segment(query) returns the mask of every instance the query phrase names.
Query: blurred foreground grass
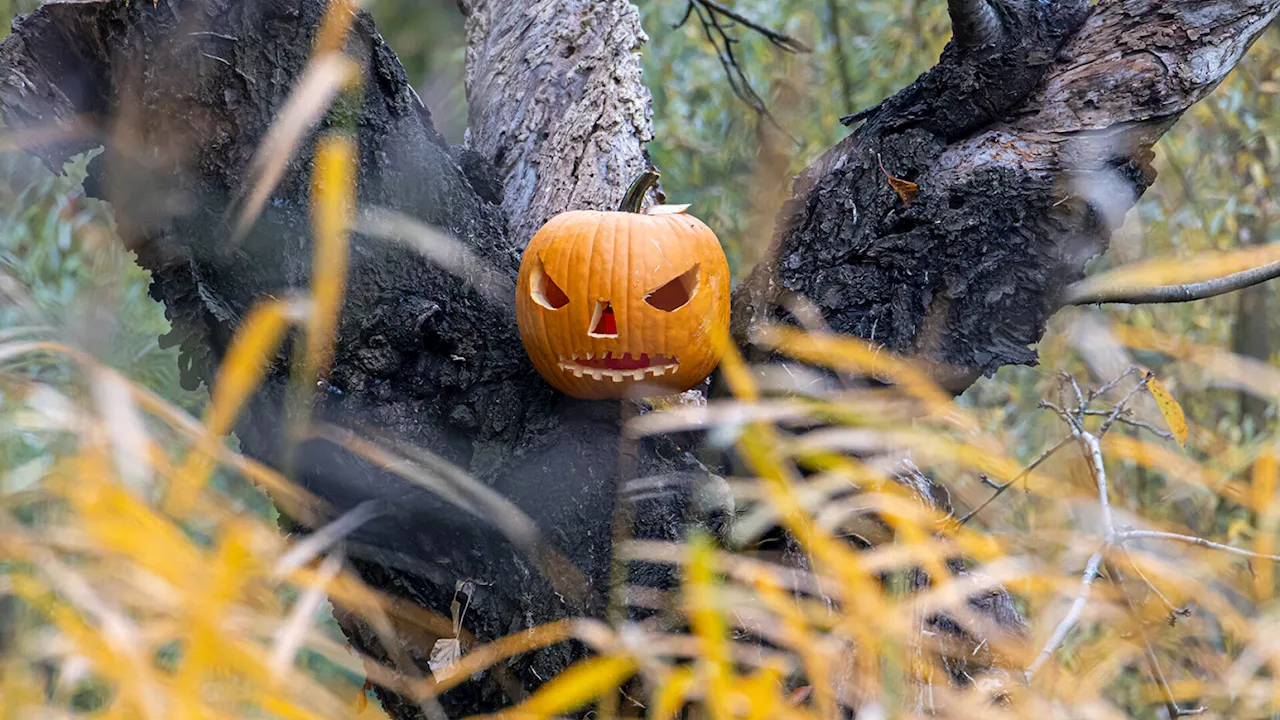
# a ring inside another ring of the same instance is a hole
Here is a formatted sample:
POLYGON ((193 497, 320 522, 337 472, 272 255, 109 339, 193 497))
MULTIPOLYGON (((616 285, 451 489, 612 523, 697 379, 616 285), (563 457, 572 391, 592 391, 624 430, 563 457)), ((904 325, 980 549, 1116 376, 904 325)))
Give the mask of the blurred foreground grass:
MULTIPOLYGON (((429 706, 431 697, 515 653, 575 638, 595 651, 510 711, 518 717, 549 717, 597 704, 603 714, 667 718, 689 705, 699 718, 838 717, 841 707, 857 708, 860 717, 1155 717, 1174 702, 1225 717, 1260 717, 1276 711, 1275 575, 1271 565, 1277 526, 1275 437, 1268 435, 1236 445, 1186 421, 1153 376, 1131 367, 1134 354, 1162 355, 1268 399, 1280 395, 1280 374, 1265 365, 1148 330, 1079 322, 1072 338, 1099 378, 1092 386, 1064 375, 1045 387, 1043 413, 1058 416, 1058 435, 1030 469, 1008 449, 1016 443, 990 411, 959 406, 911 363, 849 338, 785 328, 762 328, 758 341, 801 364, 833 370, 845 383, 796 386, 729 353, 721 369, 735 396, 700 407, 645 413, 631 428, 639 434, 697 427, 734 442, 750 473, 731 480, 741 509, 728 548, 694 535, 683 545, 627 542, 616 549, 626 557, 679 565, 684 580, 658 621, 610 625, 587 619, 553 623, 486 646, 458 645, 459 656, 430 678, 404 676, 352 652, 332 625, 316 623, 327 596, 376 623, 389 612, 431 628, 439 619, 378 596, 346 571, 341 557, 321 542, 283 538, 252 487, 268 491, 281 509, 303 518, 313 505, 284 479, 221 443, 287 332, 305 333, 302 388, 326 371, 345 275, 345 248, 353 207, 353 146, 337 134, 322 142, 316 160, 314 285, 308 296, 264 302, 243 321, 202 417, 197 419, 85 351, 74 319, 11 325, 0 336, 0 648, 0 705, 6 717, 80 714, 107 717, 348 717, 361 712, 365 674, 429 706), (1002 586, 1014 593, 1031 634, 1005 634, 966 600, 1002 586), (785 566, 749 548, 774 524, 798 539, 804 563, 785 566), (1165 504, 1173 497, 1193 497, 1228 525, 1188 528, 1165 504), (920 470, 945 480, 965 517, 944 515, 923 495, 920 470), (948 564, 963 557, 975 572, 954 577, 948 564), (957 626, 986 639, 976 645, 953 633, 957 626), (982 674, 958 687, 969 668, 982 674)), ((17 297, 32 301, 30 280, 8 276, 17 297)), ((84 245, 87 267, 110 245, 84 245)), ((1147 267, 1144 281, 1164 277, 1147 267)))
MULTIPOLYGON (((280 475, 237 454, 222 441, 286 333, 305 333, 301 388, 327 368, 342 291, 354 192, 350 141, 334 135, 316 157, 314 288, 304 296, 265 303, 244 321, 209 401, 178 388, 174 355, 153 344, 166 327, 158 308, 137 296, 146 281, 112 236, 109 212, 77 194, 82 165, 58 177, 11 153, 1 189, 0 288, 10 303, 0 307, 0 717, 368 717, 381 711, 362 702, 366 675, 430 708, 436 694, 530 648, 577 638, 594 652, 510 711, 513 717, 548 717, 591 707, 602 717, 829 718, 856 707, 859 717, 1161 717, 1202 708, 1211 717, 1272 717, 1280 710, 1275 571, 1277 458, 1275 428, 1235 435, 1189 422, 1162 383, 1136 365, 1160 366, 1162 376, 1201 377, 1206 393, 1249 393, 1276 402, 1280 375, 1267 364, 1083 310, 1060 319, 1048 343, 1074 375, 1026 371, 1027 393, 1045 402, 1033 412, 1021 401, 958 404, 929 381, 924 370, 852 339, 790 329, 763 329, 759 341, 802 365, 828 368, 841 382, 801 385, 729 354, 722 370, 735 396, 698 407, 646 413, 631 428, 636 434, 695 428, 734 445, 748 471, 730 480, 740 507, 727 548, 695 534, 682 544, 623 543, 617 553, 681 567, 682 586, 656 598, 658 620, 611 625, 585 618, 553 623, 481 647, 457 633, 459 655, 438 674, 405 677, 350 650, 325 609, 326 596, 379 626, 438 628, 442 619, 382 596, 358 582, 326 543, 281 536, 264 490, 284 511, 300 515, 313 505, 280 475), (1008 589, 1029 626, 1028 635, 1002 633, 966 599, 1008 589), (800 561, 786 565, 753 547, 776 524, 798 539, 800 561), (957 515, 942 514, 924 495, 923 471, 949 487, 957 515), (950 563, 963 557, 972 572, 954 577, 950 563), (967 642, 955 627, 986 640, 967 642)), ((1119 280, 1152 283, 1182 280, 1177 265, 1129 268, 1119 280)), ((1195 266, 1210 274, 1246 260, 1236 252, 1195 266)))

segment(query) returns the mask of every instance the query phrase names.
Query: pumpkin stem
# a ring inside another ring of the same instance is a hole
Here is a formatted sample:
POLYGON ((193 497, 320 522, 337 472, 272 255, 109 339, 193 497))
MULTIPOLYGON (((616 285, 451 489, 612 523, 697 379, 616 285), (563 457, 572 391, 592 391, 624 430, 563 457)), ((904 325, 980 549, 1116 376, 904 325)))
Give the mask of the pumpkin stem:
POLYGON ((660 173, 655 169, 645 169, 632 183, 626 192, 618 208, 618 212, 640 213, 646 193, 659 181, 660 173))

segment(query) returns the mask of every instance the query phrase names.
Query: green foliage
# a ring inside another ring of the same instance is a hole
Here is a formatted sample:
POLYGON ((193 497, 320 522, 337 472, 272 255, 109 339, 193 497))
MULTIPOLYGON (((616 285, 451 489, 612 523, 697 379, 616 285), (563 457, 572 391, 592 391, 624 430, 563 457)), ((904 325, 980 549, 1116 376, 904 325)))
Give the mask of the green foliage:
POLYGON ((649 151, 663 174, 663 185, 671 202, 692 202, 691 211, 716 230, 738 276, 746 269, 773 231, 772 215, 791 176, 848 133, 838 118, 871 106, 900 89, 935 62, 950 32, 945 3, 830 0, 750 0, 729 5, 762 25, 788 34, 813 48, 811 53, 794 55, 781 51, 751 29, 736 27, 730 31, 740 42, 734 47, 743 71, 765 103, 772 118, 761 117, 733 93, 721 64, 695 15, 678 28, 671 27, 683 17, 685 2, 640 3, 642 22, 651 39, 643 54, 645 80, 653 95, 656 138, 649 151), (841 32, 833 32, 832 7, 841 32), (842 81, 842 71, 850 80, 847 94, 842 81))
POLYGON ((184 391, 179 384, 176 349, 160 349, 157 338, 170 329, 161 305, 146 296, 151 274, 137 266, 131 253, 124 250, 114 234, 109 208, 102 202, 85 198, 81 186, 88 158, 81 157, 68 164, 61 175, 53 175, 34 158, 17 153, 0 154, 0 270, 20 287, 24 302, 0 308, 0 330, 23 325, 40 325, 59 328, 62 336, 125 375, 190 411, 198 411, 205 394, 184 391))

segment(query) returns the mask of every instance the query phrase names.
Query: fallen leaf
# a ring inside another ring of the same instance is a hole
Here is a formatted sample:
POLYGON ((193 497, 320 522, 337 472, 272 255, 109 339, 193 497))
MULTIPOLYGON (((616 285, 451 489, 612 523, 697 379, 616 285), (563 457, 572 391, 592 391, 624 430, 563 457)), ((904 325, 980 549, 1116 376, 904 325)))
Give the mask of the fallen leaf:
POLYGON ((881 170, 887 179, 888 183, 893 190, 897 193, 904 203, 904 207, 910 207, 911 203, 918 193, 918 184, 902 179, 893 176, 888 173, 879 154, 878 153, 877 158, 881 170))
POLYGON ((462 653, 461 644, 459 638, 443 638, 436 641, 432 649, 428 663, 429 668, 437 681, 450 674, 453 667, 461 657, 462 653))
POLYGON ((1148 390, 1155 401, 1170 430, 1180 447, 1185 448, 1188 432, 1188 428, 1184 412, 1180 405, 1160 381, 1152 376, 1147 385, 1148 390))
POLYGON ((356 710, 357 714, 363 713, 368 707, 367 691, 374 689, 372 682, 366 679, 358 693, 356 704, 356 710))

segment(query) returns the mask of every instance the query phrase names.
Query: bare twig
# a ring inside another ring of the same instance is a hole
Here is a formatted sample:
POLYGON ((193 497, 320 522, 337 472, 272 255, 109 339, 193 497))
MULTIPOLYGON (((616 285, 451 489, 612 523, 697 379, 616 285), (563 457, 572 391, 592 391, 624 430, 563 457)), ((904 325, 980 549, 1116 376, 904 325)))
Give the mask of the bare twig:
POLYGON ((1250 558, 1280 562, 1280 555, 1271 555, 1258 553, 1211 541, 1195 536, 1161 531, 1147 530, 1127 530, 1119 533, 1118 540, 1122 542, 1140 539, 1154 539, 1165 540, 1198 546, 1250 558))
POLYGON ((1108 574, 1120 589, 1125 600, 1131 617, 1135 623, 1144 648, 1144 654, 1151 669, 1151 673, 1161 690, 1170 719, 1204 713, 1207 707, 1202 706, 1192 709, 1185 709, 1180 706, 1165 676, 1147 632, 1146 626, 1123 583, 1123 577, 1113 564, 1107 563, 1106 567, 1108 574))
POLYGON ((713 0, 690 0, 691 5, 696 4, 701 6, 710 12, 750 29, 764 37, 775 46, 787 52, 796 53, 808 53, 812 51, 811 47, 795 38, 762 25, 713 0))
POLYGON ((965 524, 999 497, 1010 487, 1026 477, 1051 456, 1072 440, 1072 436, 1066 436, 1053 446, 1044 452, 1015 477, 1003 483, 991 485, 996 489, 994 493, 978 506, 962 517, 957 522, 961 525, 965 524))
POLYGON ((776 126, 777 122, 769 112, 763 99, 754 89, 742 68, 734 47, 740 40, 729 32, 736 26, 742 26, 759 34, 784 52, 807 53, 811 51, 808 45, 794 38, 764 26, 713 0, 690 0, 684 14, 674 27, 681 27, 695 14, 702 26, 705 37, 715 50, 718 58, 725 71, 730 87, 735 95, 761 116, 770 120, 776 126))
MULTIPOLYGON (((1147 431, 1163 439, 1172 440, 1174 436, 1170 432, 1163 430, 1143 421, 1138 420, 1128 416, 1128 410, 1115 418, 1114 421, 1147 431)), ((1110 416, 1112 412, 1105 410, 1086 410, 1084 415, 1091 416, 1110 416)))
POLYGON ((1134 372, 1140 372, 1139 368, 1135 366, 1131 366, 1122 373, 1098 388, 1088 393, 1087 398, 1090 403, 1105 394, 1134 372))
POLYGON ((1175 606, 1161 590, 1148 578, 1134 559, 1127 548, 1122 545, 1121 550, 1125 555, 1130 565, 1147 587, 1156 595, 1169 611, 1171 619, 1180 616, 1187 616, 1190 612, 1188 608, 1175 606))
POLYGON ((1163 286, 1106 288, 1090 289, 1087 280, 1069 286, 1065 292, 1064 305, 1084 305, 1108 303, 1147 304, 1173 303, 1193 301, 1210 298, 1244 289, 1280 277, 1280 260, 1203 282, 1163 286))
MULTIPOLYGON (((1154 376, 1152 372, 1147 372, 1139 382, 1132 388, 1129 391, 1115 406, 1110 414, 1100 427, 1096 434, 1099 438, 1106 433, 1124 410, 1125 406, 1134 395, 1145 388, 1154 376)), ((1081 410, 1083 415, 1084 409, 1081 410)))
MULTIPOLYGON (((1090 558, 1081 579, 1080 590, 1071 607, 1037 657, 1027 669, 1026 676, 1029 680, 1048 660, 1079 621, 1091 595, 1093 583, 1106 554, 1117 541, 1118 534, 1115 527, 1109 496, 1106 472, 1098 437, 1084 429, 1083 416, 1085 401, 1077 389, 1081 402, 1077 416, 1060 407, 1044 400, 1040 405, 1050 407, 1061 416, 1071 429, 1071 435, 1080 445, 1090 466, 1096 484, 1103 525, 1103 544, 1090 558)), ((1112 414, 1118 414, 1124 402, 1133 395, 1132 390, 1116 407, 1112 414)))
POLYGON ((1052 655, 1080 619, 1091 595, 1092 585, 1103 559, 1104 547, 1093 554, 1089 560, 1082 576, 1080 591, 1068 612, 1060 622, 1052 635, 1037 657, 1026 670, 1026 677, 1030 680, 1052 655))

